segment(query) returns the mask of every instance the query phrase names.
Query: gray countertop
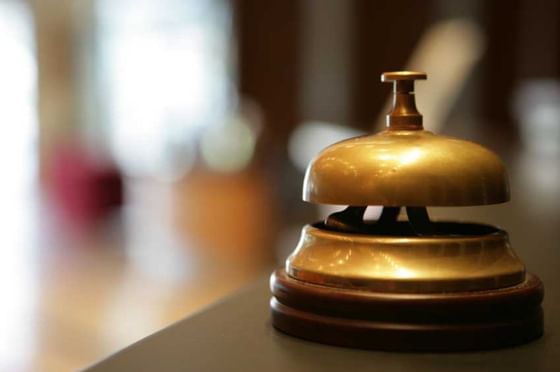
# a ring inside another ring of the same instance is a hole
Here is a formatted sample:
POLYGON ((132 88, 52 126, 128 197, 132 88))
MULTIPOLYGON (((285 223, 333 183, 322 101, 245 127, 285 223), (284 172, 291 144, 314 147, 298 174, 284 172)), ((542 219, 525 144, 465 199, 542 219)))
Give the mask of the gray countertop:
POLYGON ((512 160, 509 166, 511 173, 512 202, 503 205, 483 207, 431 209, 431 216, 491 223, 501 226, 509 232, 513 247, 527 265, 528 270, 540 276, 545 286, 545 333, 543 338, 529 344, 513 348, 492 351, 436 354, 430 353, 395 353, 348 349, 318 344, 291 337, 276 331, 271 327, 268 303, 269 297, 268 278, 264 277, 250 288, 136 343, 91 367, 90 371, 328 371, 509 371, 560 371, 560 175, 559 158, 544 162, 541 158, 524 155, 512 160))
POLYGON ((262 280, 254 286, 198 314, 177 323, 117 353, 92 367, 91 371, 292 371, 393 371, 560 371, 560 341, 558 316, 546 311, 546 328, 544 337, 532 343, 514 348, 483 352, 433 354, 423 353, 395 353, 348 349, 318 344, 291 337, 274 330, 271 326, 268 305, 269 290, 267 280, 262 280))

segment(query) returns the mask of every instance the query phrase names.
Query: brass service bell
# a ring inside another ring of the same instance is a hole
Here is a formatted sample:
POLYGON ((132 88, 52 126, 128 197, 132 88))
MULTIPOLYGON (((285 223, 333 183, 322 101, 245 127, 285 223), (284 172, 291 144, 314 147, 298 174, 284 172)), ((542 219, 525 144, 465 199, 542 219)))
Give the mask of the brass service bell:
POLYGON ((528 342, 543 334, 543 285, 537 277, 526 272, 523 264, 511 248, 507 232, 490 225, 429 220, 426 206, 471 206, 503 203, 509 200, 508 177, 502 161, 492 152, 478 144, 454 138, 436 135, 423 129, 422 116, 415 107, 414 80, 426 79, 426 73, 401 71, 383 73, 382 82, 393 82, 393 109, 387 116, 387 128, 380 133, 352 138, 329 146, 316 156, 307 168, 303 188, 303 199, 307 202, 348 206, 344 211, 332 214, 324 221, 304 226, 297 249, 287 259, 285 268, 277 270, 271 277, 273 327, 288 334, 314 341, 342 346, 386 350, 444 351, 498 348, 528 342), (367 206, 384 206, 377 221, 363 220, 367 206), (400 219, 401 210, 406 212, 407 219, 400 219))

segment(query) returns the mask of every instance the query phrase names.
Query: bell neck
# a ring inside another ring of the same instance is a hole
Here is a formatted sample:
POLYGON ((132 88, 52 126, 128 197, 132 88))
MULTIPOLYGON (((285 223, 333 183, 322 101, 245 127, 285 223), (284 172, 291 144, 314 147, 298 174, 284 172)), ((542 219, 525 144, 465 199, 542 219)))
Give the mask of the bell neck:
POLYGON ((426 79, 427 75, 421 72, 408 71, 385 72, 380 79, 384 82, 393 82, 393 106, 391 111, 386 115, 386 125, 389 130, 423 130, 423 120, 422 116, 418 111, 416 106, 414 88, 415 80, 426 79))
POLYGON ((393 98, 393 105, 392 110, 386 117, 386 125, 389 130, 423 130, 423 117, 418 111, 416 106, 414 90, 414 81, 394 81, 393 98))

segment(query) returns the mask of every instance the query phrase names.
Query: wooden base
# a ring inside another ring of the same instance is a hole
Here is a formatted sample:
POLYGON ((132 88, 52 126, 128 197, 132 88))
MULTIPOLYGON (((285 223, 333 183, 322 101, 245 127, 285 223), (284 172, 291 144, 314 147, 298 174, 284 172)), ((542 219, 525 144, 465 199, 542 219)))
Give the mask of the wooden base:
POLYGON ((271 300, 272 320, 274 327, 288 334, 313 341, 340 346, 382 350, 405 351, 451 351, 493 349, 525 343, 540 337, 543 332, 543 314, 541 306, 544 290, 541 282, 535 275, 527 274, 525 282, 516 286, 494 290, 466 292, 414 294, 404 293, 382 293, 309 284, 289 277, 281 268, 271 276, 271 287, 273 296, 271 300))

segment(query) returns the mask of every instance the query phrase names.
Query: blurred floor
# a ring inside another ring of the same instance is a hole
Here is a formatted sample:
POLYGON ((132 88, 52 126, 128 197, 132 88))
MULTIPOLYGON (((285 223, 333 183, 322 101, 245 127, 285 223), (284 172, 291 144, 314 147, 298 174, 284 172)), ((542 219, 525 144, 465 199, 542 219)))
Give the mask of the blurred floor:
MULTIPOLYGON (((81 368, 165 326, 238 289, 265 269, 265 260, 255 258, 259 253, 244 251, 231 261, 232 253, 222 254, 219 248, 207 252, 189 241, 189 236, 208 236, 205 223, 213 223, 207 217, 194 225, 183 221, 186 212, 176 213, 177 199, 182 203, 198 203, 199 197, 206 198, 197 180, 203 179, 202 184, 219 185, 220 177, 203 176, 194 178, 195 182, 176 185, 135 181, 128 185, 128 201, 125 208, 102 225, 87 229, 71 229, 61 224, 51 208, 31 185, 14 193, 3 193, 1 216, 3 247, 0 254, 2 296, 5 300, 0 311, 0 371, 67 371, 81 368), (190 227, 203 233, 190 232, 190 227)), ((244 187, 212 187, 212 195, 218 199, 243 200, 244 187)), ((234 218, 227 221, 229 225, 226 240, 235 241, 235 233, 246 235, 246 228, 236 229, 234 218)), ((237 183, 255 185, 250 175, 243 175, 237 183)), ((248 216, 261 209, 253 202, 248 208, 248 216)), ((247 237, 239 236, 239 241, 247 242, 247 237)), ((191 211, 196 220, 196 209, 191 211)))

